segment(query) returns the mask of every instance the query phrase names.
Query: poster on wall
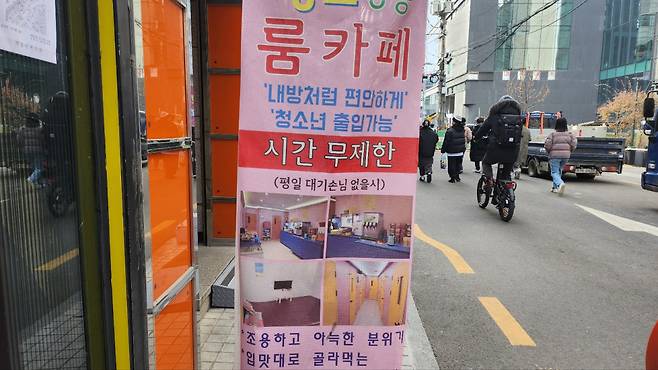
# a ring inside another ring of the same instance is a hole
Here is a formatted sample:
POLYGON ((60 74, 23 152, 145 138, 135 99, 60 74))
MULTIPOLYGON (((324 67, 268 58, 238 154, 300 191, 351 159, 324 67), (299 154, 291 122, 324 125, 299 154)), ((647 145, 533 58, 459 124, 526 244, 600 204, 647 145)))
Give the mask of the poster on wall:
POLYGON ((57 49, 56 8, 55 0, 2 0, 0 4, 0 49, 51 63, 57 63, 56 53, 57 49))
POLYGON ((241 368, 347 369, 352 368, 401 369, 406 333, 407 305, 410 288, 413 224, 419 127, 418 108, 424 59, 426 0, 271 0, 265 1, 245 0, 243 6, 237 224, 239 231, 236 246, 240 287, 237 298, 240 326, 238 342, 241 368))

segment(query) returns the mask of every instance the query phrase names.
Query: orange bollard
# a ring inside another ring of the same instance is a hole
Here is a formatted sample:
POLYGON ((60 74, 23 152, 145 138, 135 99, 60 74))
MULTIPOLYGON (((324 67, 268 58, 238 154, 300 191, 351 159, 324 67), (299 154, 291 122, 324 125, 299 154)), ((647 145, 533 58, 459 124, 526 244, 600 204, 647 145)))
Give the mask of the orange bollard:
POLYGON ((657 322, 649 339, 647 348, 646 363, 646 370, 658 370, 658 322, 657 322))

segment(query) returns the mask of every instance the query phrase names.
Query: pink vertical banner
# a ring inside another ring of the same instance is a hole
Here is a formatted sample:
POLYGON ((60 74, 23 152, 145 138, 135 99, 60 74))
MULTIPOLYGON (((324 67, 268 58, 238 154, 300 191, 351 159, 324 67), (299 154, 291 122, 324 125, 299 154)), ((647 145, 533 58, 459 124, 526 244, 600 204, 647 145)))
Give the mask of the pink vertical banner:
POLYGON ((238 220, 239 236, 235 246, 238 257, 240 337, 240 365, 242 369, 282 368, 303 369, 400 369, 406 337, 406 311, 410 288, 413 222, 419 129, 417 110, 421 100, 421 83, 424 55, 427 0, 243 0, 243 16, 238 191, 238 220))

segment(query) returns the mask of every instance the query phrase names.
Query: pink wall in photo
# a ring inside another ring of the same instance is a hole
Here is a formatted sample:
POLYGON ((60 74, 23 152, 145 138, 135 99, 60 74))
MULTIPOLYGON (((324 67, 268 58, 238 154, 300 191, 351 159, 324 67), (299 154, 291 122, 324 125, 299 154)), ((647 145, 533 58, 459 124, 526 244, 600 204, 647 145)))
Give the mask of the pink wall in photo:
POLYGON ((284 211, 278 211, 267 209, 259 209, 259 234, 263 236, 263 223, 268 221, 272 227, 273 225, 273 220, 275 216, 281 216, 282 221, 281 226, 282 227, 284 223, 288 221, 289 215, 288 217, 288 212, 284 211))
POLYGON ((335 197, 335 209, 336 217, 348 210, 352 214, 364 212, 380 212, 384 214, 384 221, 387 226, 392 223, 401 224, 411 224, 412 216, 411 212, 413 208, 412 197, 394 196, 351 195, 335 197))
POLYGON ((323 202, 318 204, 296 209, 289 211, 289 219, 292 221, 298 221, 311 222, 313 228, 319 228, 319 222, 326 222, 325 218, 327 217, 327 202, 323 202))

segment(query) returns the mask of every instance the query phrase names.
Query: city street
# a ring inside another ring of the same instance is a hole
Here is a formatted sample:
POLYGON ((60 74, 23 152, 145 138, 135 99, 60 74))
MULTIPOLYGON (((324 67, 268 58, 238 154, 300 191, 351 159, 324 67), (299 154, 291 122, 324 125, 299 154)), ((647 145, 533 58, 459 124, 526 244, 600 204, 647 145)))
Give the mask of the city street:
POLYGON ((461 184, 450 184, 445 170, 439 171, 436 163, 433 184, 419 183, 416 210, 416 222, 422 233, 416 233, 412 289, 421 319, 441 368, 529 368, 548 369, 571 368, 643 368, 648 337, 656 320, 658 268, 658 194, 642 190, 640 186, 640 168, 625 167, 623 175, 607 174, 590 181, 583 181, 569 175, 564 198, 550 192, 550 180, 524 177, 518 183, 516 215, 509 224, 502 222, 493 206, 483 211, 476 205, 475 192, 478 175, 473 173, 472 163, 465 161, 461 184))

